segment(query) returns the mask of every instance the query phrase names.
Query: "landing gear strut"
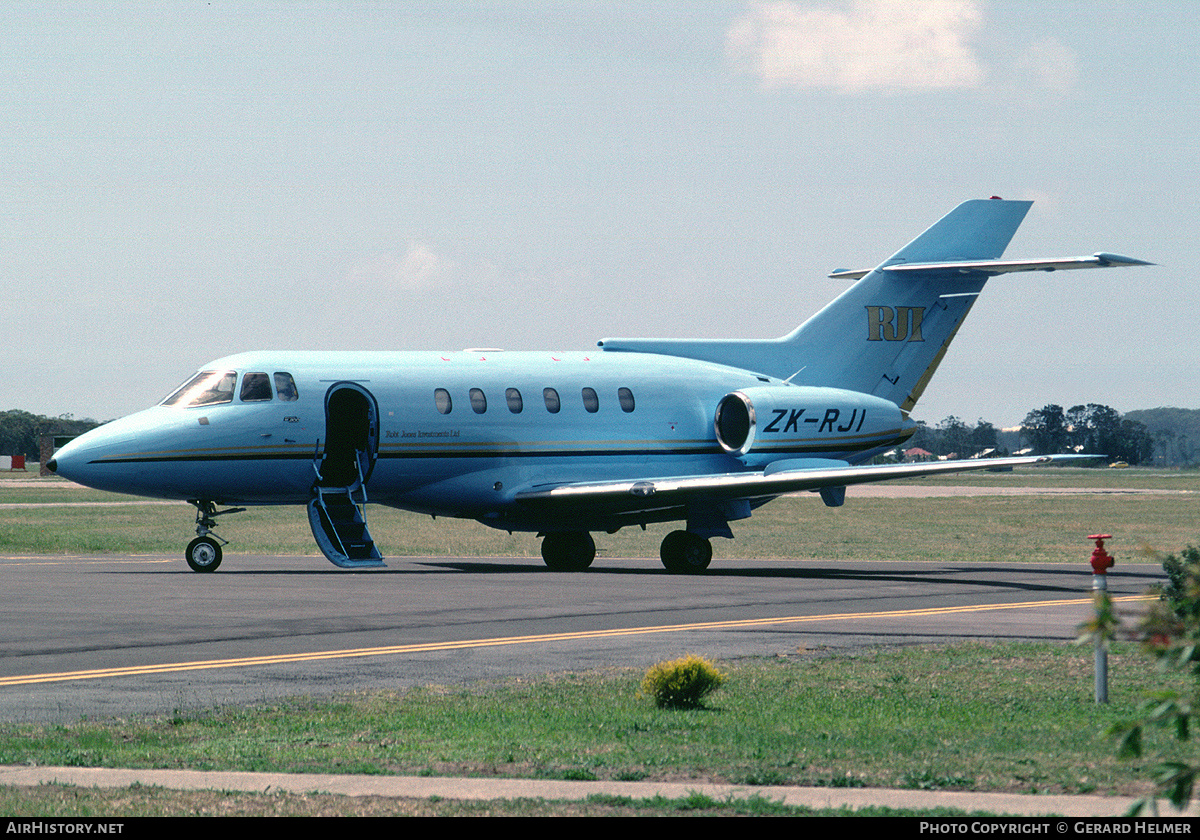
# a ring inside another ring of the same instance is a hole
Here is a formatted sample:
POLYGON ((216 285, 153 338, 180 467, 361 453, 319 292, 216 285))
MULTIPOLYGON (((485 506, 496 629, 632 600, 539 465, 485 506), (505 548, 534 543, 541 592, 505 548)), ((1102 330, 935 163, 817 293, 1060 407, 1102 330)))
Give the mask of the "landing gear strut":
POLYGON ((708 539, 687 531, 677 530, 668 534, 661 543, 660 554, 663 565, 669 572, 683 574, 697 574, 706 570, 712 560, 712 546, 708 539))
POLYGON ((595 556, 595 543, 589 532, 553 532, 545 535, 542 544, 541 551, 545 564, 553 571, 580 571, 589 567, 595 556))
POLYGON ((197 538, 190 542, 185 552, 185 558, 190 568, 195 572, 214 572, 219 566, 222 559, 222 545, 229 543, 215 534, 213 530, 217 526, 216 517, 224 514, 242 512, 246 508, 231 508, 218 511, 215 503, 207 500, 188 500, 197 509, 196 520, 196 528, 197 538))

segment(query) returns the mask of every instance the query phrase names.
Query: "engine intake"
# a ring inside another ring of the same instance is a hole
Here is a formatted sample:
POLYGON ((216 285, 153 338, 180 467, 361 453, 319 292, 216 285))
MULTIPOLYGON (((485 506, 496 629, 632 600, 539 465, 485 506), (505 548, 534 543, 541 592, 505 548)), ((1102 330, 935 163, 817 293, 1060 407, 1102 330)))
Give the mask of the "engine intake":
POLYGON ((715 416, 715 430, 718 443, 727 452, 740 455, 746 454, 753 445, 756 420, 755 408, 749 397, 743 393, 735 391, 725 396, 718 404, 715 416))
POLYGON ((872 395, 832 388, 805 386, 763 386, 734 391, 724 396, 717 405, 714 417, 716 441, 725 452, 740 456, 750 453, 779 454, 818 452, 853 452, 899 442, 910 436, 915 426, 893 402, 872 395))

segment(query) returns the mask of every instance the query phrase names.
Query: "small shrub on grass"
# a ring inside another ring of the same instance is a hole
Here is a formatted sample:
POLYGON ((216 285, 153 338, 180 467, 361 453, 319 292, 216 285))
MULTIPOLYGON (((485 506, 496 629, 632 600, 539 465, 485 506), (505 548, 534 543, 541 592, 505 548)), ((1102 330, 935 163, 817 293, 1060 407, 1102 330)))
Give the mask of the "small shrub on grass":
POLYGON ((648 670, 642 682, 642 693, 653 698, 658 707, 672 709, 694 709, 703 707, 703 699, 726 681, 726 677, 705 659, 692 655, 677 660, 658 663, 648 670))

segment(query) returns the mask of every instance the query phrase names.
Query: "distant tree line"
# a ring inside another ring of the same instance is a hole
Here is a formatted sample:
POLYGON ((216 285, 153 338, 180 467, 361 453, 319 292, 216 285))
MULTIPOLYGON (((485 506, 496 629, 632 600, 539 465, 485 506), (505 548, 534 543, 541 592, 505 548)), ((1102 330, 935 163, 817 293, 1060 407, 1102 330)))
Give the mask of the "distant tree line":
POLYGON ((1200 462, 1200 410, 1160 409, 1131 413, 1137 417, 1123 416, 1111 407, 1093 403, 1064 409, 1058 405, 1048 405, 1029 412, 1018 430, 1002 430, 981 419, 973 425, 951 415, 932 427, 920 421, 916 432, 903 447, 906 452, 916 447, 937 458, 967 458, 992 455, 1001 456, 1027 451, 1036 454, 1084 453, 1104 455, 1109 462, 1124 461, 1132 465, 1157 463, 1166 466, 1187 466, 1200 462), (1160 427, 1153 431, 1139 418, 1150 415, 1160 427), (1190 428, 1185 421, 1195 422, 1190 428))
POLYGON ((1061 406, 1052 404, 1029 412, 1021 426, 1022 436, 1036 454, 1081 453, 1103 454, 1111 461, 1124 461, 1132 465, 1152 463, 1155 445, 1153 436, 1142 423, 1122 417, 1119 412, 1107 406, 1096 404, 1078 405, 1065 410, 1061 406))
POLYGON ((1124 417, 1140 422, 1150 430, 1155 442, 1154 463, 1166 466, 1200 466, 1200 409, 1189 409, 1161 407, 1128 412, 1124 417))
POLYGON ((974 425, 969 425, 960 418, 952 415, 932 427, 919 420, 916 433, 902 446, 906 450, 917 448, 940 458, 968 458, 984 454, 1008 455, 1008 449, 1001 444, 999 431, 990 423, 981 419, 974 425))
POLYGON ((57 417, 48 417, 19 410, 0 411, 0 455, 24 455, 28 461, 36 461, 39 457, 39 442, 42 435, 67 436, 79 435, 101 424, 97 421, 90 419, 76 419, 70 414, 57 417))

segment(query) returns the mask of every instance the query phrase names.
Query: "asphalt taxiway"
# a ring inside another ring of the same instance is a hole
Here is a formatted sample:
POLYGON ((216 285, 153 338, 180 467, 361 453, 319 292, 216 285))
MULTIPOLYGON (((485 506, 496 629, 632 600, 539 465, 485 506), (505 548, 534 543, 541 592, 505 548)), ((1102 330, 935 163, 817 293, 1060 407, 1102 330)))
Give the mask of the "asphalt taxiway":
MULTIPOLYGON (((0 720, 50 722, 255 702, 293 695, 325 696, 347 691, 606 667, 639 667, 692 651, 712 658, 805 653, 878 645, 1001 639, 1069 640, 1090 611, 1092 576, 1087 565, 725 560, 702 576, 671 576, 649 559, 600 558, 584 573, 552 573, 538 559, 391 557, 385 570, 337 570, 321 558, 229 555, 218 573, 194 574, 175 556, 0 557, 4 619, 0 637, 0 720)), ((1108 577, 1111 593, 1133 601, 1163 576, 1158 565, 1123 564, 1108 577)))

